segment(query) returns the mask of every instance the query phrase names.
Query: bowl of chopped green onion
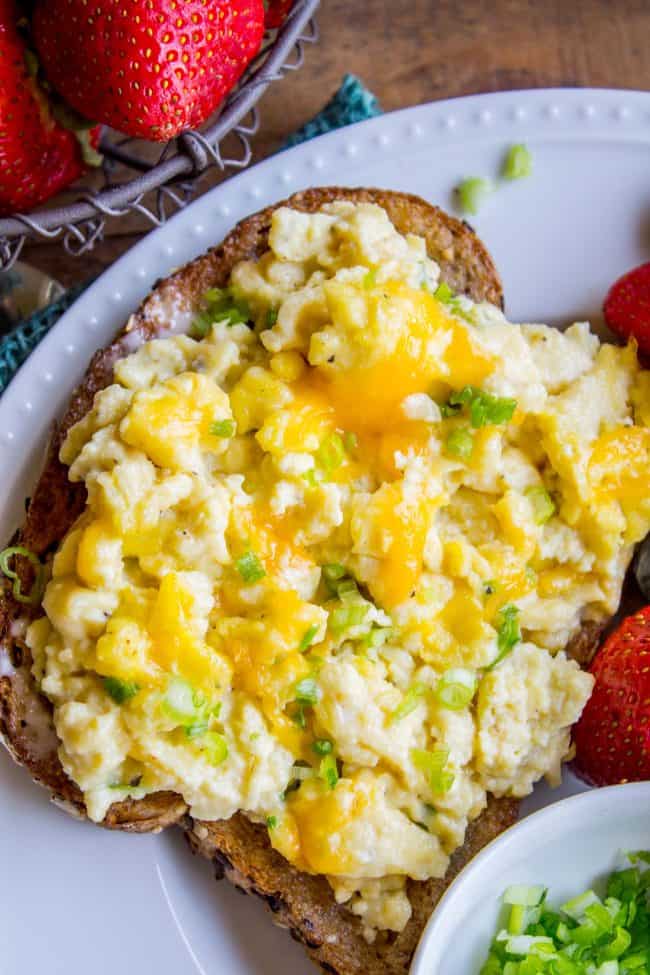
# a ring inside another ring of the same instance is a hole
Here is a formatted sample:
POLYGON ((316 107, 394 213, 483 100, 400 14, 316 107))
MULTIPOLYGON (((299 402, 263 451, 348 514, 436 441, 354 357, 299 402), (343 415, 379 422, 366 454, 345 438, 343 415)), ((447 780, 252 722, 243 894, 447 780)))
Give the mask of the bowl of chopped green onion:
POLYGON ((446 891, 429 921, 412 962, 411 975, 650 975, 650 782, 638 782, 594 790, 567 798, 528 816, 495 840, 471 861, 446 891))

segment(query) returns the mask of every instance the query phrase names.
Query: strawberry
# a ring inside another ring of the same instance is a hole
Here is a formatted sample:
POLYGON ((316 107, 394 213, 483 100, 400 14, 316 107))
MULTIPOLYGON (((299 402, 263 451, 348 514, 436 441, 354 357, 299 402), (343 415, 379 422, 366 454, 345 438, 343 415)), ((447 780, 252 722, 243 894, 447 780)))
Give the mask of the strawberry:
POLYGON ((215 109, 260 48, 264 27, 263 0, 137 0, 37 0, 33 16, 33 36, 47 77, 57 91, 81 114, 111 126, 131 136, 166 141, 184 130, 199 126, 215 109))
POLYGON ((294 0, 266 0, 265 26, 270 29, 281 27, 286 19, 293 5, 294 0))
POLYGON ((87 150, 97 142, 98 131, 73 133, 56 119, 46 92, 38 83, 36 62, 19 29, 20 16, 16 0, 0 0, 0 215, 27 211, 50 197, 79 177, 86 169, 82 141, 85 136, 87 150))
POLYGON ((603 310, 607 324, 611 330, 626 339, 635 338, 641 353, 650 354, 650 263, 646 263, 627 273, 617 280, 606 296, 603 310))
POLYGON ((582 778, 594 785, 602 785, 650 779, 650 605, 626 618, 610 636, 600 650, 590 668, 596 682, 591 697, 574 729, 574 740, 576 748, 575 769, 582 778))

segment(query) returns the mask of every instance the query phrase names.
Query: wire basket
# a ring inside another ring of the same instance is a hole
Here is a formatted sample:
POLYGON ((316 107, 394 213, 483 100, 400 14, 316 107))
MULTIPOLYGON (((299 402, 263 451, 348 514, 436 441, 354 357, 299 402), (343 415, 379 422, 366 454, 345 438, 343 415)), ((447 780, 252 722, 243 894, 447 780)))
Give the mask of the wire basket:
POLYGON ((235 89, 227 96, 216 117, 201 131, 188 131, 163 146, 127 138, 109 130, 103 134, 100 147, 104 158, 97 177, 99 186, 90 189, 82 187, 72 191, 72 200, 62 205, 0 219, 0 270, 10 270, 28 239, 40 238, 50 240, 60 238, 67 253, 78 256, 90 250, 102 237, 108 220, 136 213, 148 224, 159 226, 194 197, 200 177, 209 169, 215 167, 222 171, 245 168, 252 158, 251 139, 260 126, 257 102, 271 83, 300 68, 304 59, 304 46, 319 39, 314 15, 320 0, 296 0, 288 18, 279 31, 270 33, 235 89))

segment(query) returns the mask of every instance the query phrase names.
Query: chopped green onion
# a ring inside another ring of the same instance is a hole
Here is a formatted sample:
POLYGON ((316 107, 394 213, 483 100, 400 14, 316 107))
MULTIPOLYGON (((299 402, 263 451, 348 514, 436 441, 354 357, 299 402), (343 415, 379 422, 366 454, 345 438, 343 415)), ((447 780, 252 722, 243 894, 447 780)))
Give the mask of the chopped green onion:
POLYGON ((235 432, 235 422, 231 419, 223 419, 225 420, 216 421, 210 425, 210 433, 215 436, 223 438, 229 438, 233 436, 235 432))
POLYGON ((356 433, 350 431, 346 431, 343 435, 343 440, 344 446, 347 452, 350 453, 358 447, 358 437, 356 433))
POLYGON ((345 449, 343 441, 341 437, 338 433, 333 433, 322 441, 315 455, 316 460, 320 466, 327 474, 331 474, 340 467, 345 458, 345 449))
POLYGON ((452 456, 462 459, 468 459, 472 454, 474 442, 472 432, 466 427, 460 427, 450 432, 447 438, 445 446, 446 451, 452 456))
POLYGON ((469 705, 476 690, 477 683, 475 674, 470 670, 462 668, 452 668, 445 672, 439 681, 436 693, 438 703, 443 707, 453 710, 461 710, 469 705))
POLYGON ((512 885, 505 889, 502 900, 504 904, 531 907, 538 906, 543 900, 547 891, 546 887, 539 885, 512 885))
POLYGON ((204 734, 201 740, 202 751, 212 765, 219 765, 223 763, 228 756, 228 746, 224 736, 215 731, 211 731, 204 734))
POLYGON ((333 750, 333 743, 327 739, 315 739, 311 746, 314 753, 320 756, 324 756, 330 754, 333 750))
POLYGON ((540 485, 535 485, 526 489, 525 494, 532 506, 534 518, 536 524, 543 525, 552 517, 556 510, 556 507, 550 495, 544 486, 540 485))
POLYGON ((319 628, 319 624, 312 624, 305 632, 300 641, 298 648, 300 652, 305 652, 312 644, 318 632, 319 628))
POLYGON ((447 402, 439 405, 443 418, 458 415, 464 407, 468 407, 472 427, 476 429, 489 424, 497 425, 509 422, 517 408, 517 401, 511 398, 499 397, 472 386, 465 386, 459 391, 451 394, 447 402))
POLYGON ((242 323, 246 324, 251 318, 250 310, 246 302, 235 298, 228 288, 210 288, 203 296, 203 301, 206 307, 195 316, 192 325, 192 332, 199 337, 205 337, 214 323, 224 321, 229 326, 242 323))
POLYGON ((113 677, 103 677, 103 686, 109 695, 116 703, 121 705, 135 696, 139 692, 140 687, 136 682, 130 681, 126 681, 113 677))
POLYGON ((262 564, 258 558, 250 549, 235 562, 235 566, 244 582, 248 584, 255 583, 265 577, 266 572, 262 564))
POLYGON ((449 304, 455 297, 454 293, 446 282, 442 281, 437 287, 433 294, 434 297, 443 304, 449 304))
POLYGON ((332 610, 329 614, 328 623, 330 629, 333 634, 338 636, 350 629, 362 624, 365 620, 370 608, 366 602, 354 603, 348 602, 341 605, 332 610))
POLYGON ((208 730, 208 721, 199 721, 185 726, 185 734, 190 740, 204 735, 208 730))
POLYGON ((518 619, 519 615, 519 608, 512 604, 508 604, 500 609, 498 616, 497 641, 497 657, 486 668, 486 670, 491 670, 503 659, 511 652, 514 647, 521 639, 521 633, 518 619))
POLYGON ((430 689, 426 684, 419 682, 415 682, 406 692, 400 704, 390 715, 389 722, 393 723, 401 720, 415 710, 430 689))
POLYGON ((391 637, 393 632, 392 627, 380 627, 372 625, 373 626, 369 633, 362 638, 362 642, 365 647, 369 649, 376 649, 381 646, 391 637))
POLYGON ((322 574, 327 582, 333 582, 341 579, 345 577, 347 573, 347 571, 343 565, 339 563, 331 563, 322 565, 322 574))
POLYGON ((266 322, 267 328, 272 328, 276 324, 278 316, 278 309, 270 307, 267 311, 266 318, 266 322))
POLYGON ((561 910, 570 917, 578 921, 585 917, 585 913, 586 909, 594 904, 601 903, 600 900, 593 890, 587 890, 586 892, 566 902, 561 906, 561 910))
POLYGON ((506 928, 499 930, 492 942, 487 959, 481 971, 490 975, 650 975, 650 873, 633 867, 612 873, 607 882, 607 896, 603 902, 591 889, 569 900, 557 911, 546 907, 546 891, 543 887, 518 885, 507 889, 503 900, 511 906, 506 928))
POLYGON ((345 578, 336 584, 335 589, 336 593, 341 600, 345 602, 349 602, 356 599, 359 595, 359 590, 356 581, 350 578, 345 578))
POLYGON ((491 182, 483 178, 473 177, 463 180, 456 189, 461 211, 475 215, 486 198, 493 190, 493 186, 491 182))
POLYGON ((339 779, 338 768, 336 760, 333 754, 326 754, 321 760, 319 766, 319 777, 326 782, 330 789, 334 789, 339 779))
POLYGON ((532 156, 528 148, 523 144, 514 144, 509 149, 504 161, 501 174, 504 179, 511 180, 515 180, 528 177, 532 171, 532 156))
POLYGON ((297 702, 311 706, 317 704, 320 699, 321 693, 317 683, 314 678, 307 677, 302 679, 296 683, 294 690, 295 694, 295 699, 297 702))
POLYGON ((196 692, 188 682, 179 677, 174 677, 169 680, 162 706, 165 713, 173 720, 183 725, 192 724, 192 719, 196 718, 202 706, 201 699, 197 697, 196 692))
POLYGON ((266 824, 268 829, 271 830, 276 828, 278 824, 278 820, 275 815, 271 815, 266 818, 266 824))
POLYGON ((411 757, 415 767, 427 774, 432 792, 436 794, 444 794, 452 787, 455 776, 445 769, 449 756, 449 748, 439 747, 431 751, 419 749, 411 749, 411 757))
POLYGON ((376 285, 377 270, 373 268, 366 273, 363 279, 363 285, 365 289, 370 290, 376 285))
POLYGON ((12 595, 17 602, 27 605, 38 605, 42 597, 45 579, 45 569, 36 555, 28 549, 22 546, 11 546, 0 552, 0 571, 9 579, 13 581, 12 590, 12 595), (16 571, 9 566, 9 560, 15 557, 25 557, 35 569, 35 578, 31 590, 27 593, 22 592, 20 577, 16 571))

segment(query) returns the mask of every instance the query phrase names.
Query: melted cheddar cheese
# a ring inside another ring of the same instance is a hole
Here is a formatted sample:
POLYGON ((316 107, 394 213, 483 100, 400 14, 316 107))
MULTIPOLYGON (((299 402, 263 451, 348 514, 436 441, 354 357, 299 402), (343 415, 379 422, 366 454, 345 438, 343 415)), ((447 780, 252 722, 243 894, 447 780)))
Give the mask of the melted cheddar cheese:
POLYGON ((58 549, 44 600, 45 615, 31 626, 28 637, 39 687, 52 701, 63 767, 83 791, 90 817, 100 821, 114 800, 166 789, 182 794, 196 817, 219 820, 241 810, 267 825, 272 844, 298 868, 327 876, 339 900, 360 916, 369 939, 381 926, 401 930, 410 915, 405 879, 441 877, 468 824, 484 808, 487 793, 523 796, 543 774, 556 780, 569 748, 569 731, 590 693, 591 681, 561 650, 585 619, 601 619, 615 610, 633 545, 650 527, 650 404, 648 375, 639 371, 634 350, 601 346, 584 322, 561 333, 541 325, 513 325, 494 307, 448 296, 420 237, 399 235, 381 208, 336 202, 311 215, 280 208, 273 215, 267 254, 234 267, 227 294, 207 295, 201 310, 206 334, 157 338, 116 364, 113 382, 66 438, 60 457, 87 492, 87 506, 58 549), (228 300, 249 311, 250 324, 230 324, 228 300))

